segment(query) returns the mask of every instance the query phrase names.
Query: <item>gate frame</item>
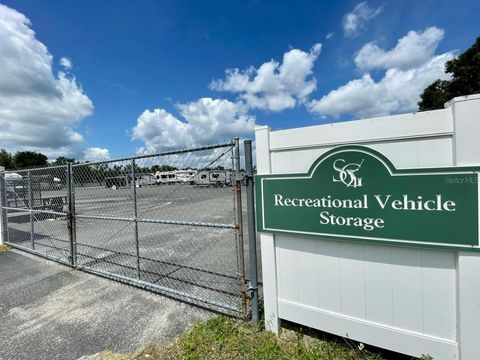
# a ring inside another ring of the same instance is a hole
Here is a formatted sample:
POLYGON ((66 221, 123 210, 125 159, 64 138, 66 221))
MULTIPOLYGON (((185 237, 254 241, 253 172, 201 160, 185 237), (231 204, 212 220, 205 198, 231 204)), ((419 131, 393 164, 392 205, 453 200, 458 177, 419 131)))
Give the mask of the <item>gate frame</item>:
MULTIPOLYGON (((258 321, 258 302, 257 276, 250 276, 250 281, 247 285, 247 279, 245 275, 245 265, 242 202, 242 181, 247 183, 247 207, 249 220, 253 211, 253 203, 250 198, 249 191, 253 191, 251 153, 251 142, 248 151, 245 143, 246 154, 250 156, 250 171, 247 166, 245 178, 241 174, 240 140, 235 137, 232 142, 169 151, 143 155, 78 164, 69 163, 65 165, 18 170, 28 175, 28 206, 24 205, 21 210, 29 211, 31 248, 16 244, 9 241, 8 209, 6 199, 7 188, 6 171, 0 169, 0 193, 1 215, 0 224, 1 228, 0 243, 5 242, 21 250, 52 260, 79 270, 88 272, 149 290, 160 292, 165 295, 179 296, 183 299, 187 299, 235 312, 243 318, 249 315, 250 296, 253 298, 253 318, 258 321), (240 308, 205 297, 152 283, 141 279, 140 257, 140 249, 138 231, 138 224, 139 222, 225 228, 234 230, 237 262, 237 273, 239 286, 240 308), (217 148, 230 148, 232 161, 231 178, 233 196, 234 218, 233 224, 220 224, 189 221, 181 221, 156 219, 138 219, 137 204, 137 191, 135 181, 136 160, 141 159, 202 151, 217 148), (137 274, 136 278, 132 278, 115 273, 93 269, 78 263, 77 254, 77 218, 86 218, 105 219, 110 216, 98 216, 87 214, 77 214, 75 208, 75 187, 74 168, 115 162, 128 161, 131 168, 133 205, 133 218, 110 217, 114 220, 134 222, 134 230, 133 239, 134 243, 137 274), (66 212, 59 213, 47 210, 37 210, 43 213, 48 213, 65 216, 68 242, 68 249, 60 250, 66 254, 65 260, 52 257, 35 248, 34 212, 33 204, 32 176, 35 170, 43 170, 61 168, 65 169, 66 212)), ((252 229, 249 225, 249 249, 252 245, 252 229)), ((249 262, 256 261, 256 256, 249 262)), ((253 245, 255 247, 255 237, 253 245)))

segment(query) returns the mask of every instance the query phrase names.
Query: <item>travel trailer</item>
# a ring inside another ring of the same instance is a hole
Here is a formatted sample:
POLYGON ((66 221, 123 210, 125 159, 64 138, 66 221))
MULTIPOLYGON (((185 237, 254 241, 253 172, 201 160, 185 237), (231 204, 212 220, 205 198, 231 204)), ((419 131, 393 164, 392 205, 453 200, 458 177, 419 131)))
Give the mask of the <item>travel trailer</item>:
MULTIPOLYGON (((124 175, 121 175, 113 177, 109 177, 105 178, 105 188, 117 188, 132 187, 132 177, 129 173, 124 175)), ((152 185, 156 184, 156 177, 152 174, 135 174, 135 185, 137 188, 146 185, 152 185)))
POLYGON ((157 184, 161 184, 184 183, 191 183, 197 174, 197 170, 190 169, 181 170, 167 171, 162 172, 158 171, 155 175, 157 184))
MULTIPOLYGON (((63 184, 58 185, 59 182, 54 180, 55 178, 50 179, 50 181, 46 182, 47 176, 32 176, 29 181, 28 177, 16 176, 12 173, 7 175, 5 194, 6 206, 18 208, 30 208, 40 210, 47 210, 61 212, 63 211, 67 201, 67 197, 61 192, 56 192, 57 188, 56 186, 63 187, 63 184), (50 184, 49 188, 46 186, 50 184), (41 194, 43 190, 45 193, 41 194)), ((15 213, 11 215, 14 217, 15 213)))
POLYGON ((149 174, 138 174, 136 177, 137 183, 137 187, 140 186, 140 187, 146 185, 155 185, 156 183, 156 176, 153 174, 147 173, 149 174))
POLYGON ((121 176, 110 177, 106 177, 105 180, 105 187, 114 189, 128 187, 130 186, 130 176, 126 175, 119 175, 121 176))
POLYGON ((176 183, 177 181, 177 176, 175 171, 168 171, 164 172, 157 172, 155 173, 156 181, 157 184, 169 184, 176 183))
POLYGON ((192 184, 202 186, 229 186, 231 183, 231 172, 223 170, 202 170, 197 173, 193 179, 192 184))
POLYGON ((178 182, 184 183, 188 183, 192 182, 194 178, 198 171, 197 170, 187 169, 185 170, 177 170, 176 173, 177 178, 178 182))

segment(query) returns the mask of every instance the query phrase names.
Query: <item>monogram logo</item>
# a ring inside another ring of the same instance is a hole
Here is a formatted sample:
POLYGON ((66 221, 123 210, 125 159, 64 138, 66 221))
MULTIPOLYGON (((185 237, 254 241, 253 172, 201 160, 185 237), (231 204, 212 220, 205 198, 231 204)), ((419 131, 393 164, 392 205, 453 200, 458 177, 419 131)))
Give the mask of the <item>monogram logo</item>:
POLYGON ((362 186, 362 178, 357 177, 356 173, 361 167, 363 163, 364 159, 362 159, 360 163, 348 163, 347 165, 345 159, 338 159, 334 161, 333 166, 334 170, 338 172, 338 177, 333 176, 333 182, 341 182, 348 187, 354 187, 354 188, 362 186))

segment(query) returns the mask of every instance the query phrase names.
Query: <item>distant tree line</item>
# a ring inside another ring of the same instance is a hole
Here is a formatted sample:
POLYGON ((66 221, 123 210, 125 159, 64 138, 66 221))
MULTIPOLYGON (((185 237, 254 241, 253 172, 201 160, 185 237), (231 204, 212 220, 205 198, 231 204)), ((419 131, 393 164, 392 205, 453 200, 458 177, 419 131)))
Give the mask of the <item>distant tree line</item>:
POLYGON ((28 168, 35 167, 48 166, 48 159, 46 155, 37 152, 29 151, 19 151, 14 154, 12 154, 2 148, 0 151, 0 166, 4 166, 8 170, 12 170, 28 168))
MULTIPOLYGON (((19 151, 14 154, 0 148, 0 166, 4 166, 6 170, 19 170, 33 168, 62 165, 66 165, 69 163, 76 164, 80 163, 74 159, 62 156, 53 161, 48 163, 48 157, 42 153, 30 151, 19 151)), ((92 182, 97 182, 101 183, 106 177, 110 177, 130 174, 132 171, 131 164, 121 165, 113 163, 94 163, 89 166, 87 161, 84 166, 74 167, 74 175, 78 181, 82 181, 86 183, 92 182)), ((157 164, 150 167, 142 167, 136 164, 133 172, 137 174, 142 173, 144 174, 179 170, 177 167, 165 164, 161 165, 157 164)), ((217 166, 208 168, 211 170, 225 170, 224 166, 217 166)), ((59 172, 56 176, 64 180, 64 175, 59 172)))
POLYGON ((31 151, 19 151, 13 154, 9 152, 4 149, 0 149, 0 166, 4 166, 6 170, 19 170, 23 169, 40 167, 44 167, 52 165, 65 165, 69 163, 76 163, 75 159, 71 158, 63 157, 59 157, 54 161, 48 163, 48 157, 42 153, 31 151))

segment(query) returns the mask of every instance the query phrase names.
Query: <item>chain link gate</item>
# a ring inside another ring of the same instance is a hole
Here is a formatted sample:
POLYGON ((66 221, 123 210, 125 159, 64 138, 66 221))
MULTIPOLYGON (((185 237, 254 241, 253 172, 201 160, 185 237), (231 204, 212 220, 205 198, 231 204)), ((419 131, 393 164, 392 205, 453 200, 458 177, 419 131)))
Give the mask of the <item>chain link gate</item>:
POLYGON ((66 180, 68 175, 66 166, 51 166, 53 167, 24 170, 19 170, 15 172, 4 172, 0 180, 1 188, 3 236, 7 243, 20 249, 34 253, 65 264, 70 264, 70 243, 67 218, 68 214, 68 189, 66 185, 66 180))
POLYGON ((240 173, 239 145, 237 138, 233 143, 221 144, 121 159, 3 173, 1 180, 2 206, 4 237, 10 245, 96 274, 229 314, 244 316, 247 311, 242 218, 245 211, 241 198, 242 177, 240 173))

